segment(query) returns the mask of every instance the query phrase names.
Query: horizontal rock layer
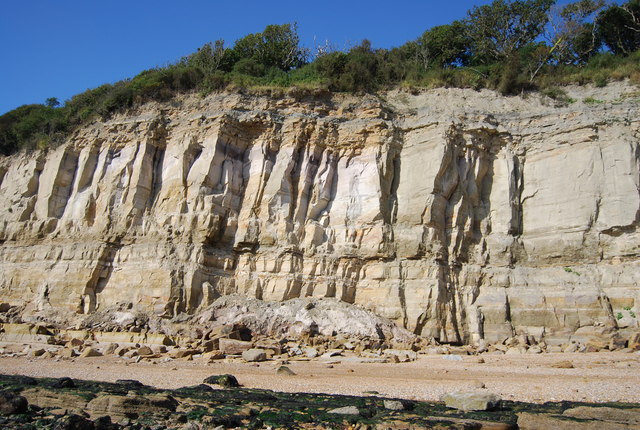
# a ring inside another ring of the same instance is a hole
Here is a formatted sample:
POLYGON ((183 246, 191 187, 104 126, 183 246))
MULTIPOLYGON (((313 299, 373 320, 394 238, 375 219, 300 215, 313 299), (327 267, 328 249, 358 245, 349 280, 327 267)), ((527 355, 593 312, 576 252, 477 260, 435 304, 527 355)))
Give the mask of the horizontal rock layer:
POLYGON ((150 104, 133 113, 81 128, 63 145, 46 153, 23 154, 0 160, 0 298, 13 304, 27 304, 28 310, 66 309, 87 314, 123 301, 162 315, 196 312, 222 295, 241 294, 273 302, 302 296, 333 297, 365 307, 420 334, 448 342, 492 341, 517 333, 565 341, 584 326, 637 327, 634 309, 640 293, 640 132, 638 91, 622 82, 602 89, 569 88, 571 97, 601 99, 602 103, 576 103, 564 108, 537 96, 504 98, 488 91, 443 89, 414 94, 391 92, 385 98, 336 96, 303 99, 220 94, 201 99, 191 96, 164 105, 150 104))

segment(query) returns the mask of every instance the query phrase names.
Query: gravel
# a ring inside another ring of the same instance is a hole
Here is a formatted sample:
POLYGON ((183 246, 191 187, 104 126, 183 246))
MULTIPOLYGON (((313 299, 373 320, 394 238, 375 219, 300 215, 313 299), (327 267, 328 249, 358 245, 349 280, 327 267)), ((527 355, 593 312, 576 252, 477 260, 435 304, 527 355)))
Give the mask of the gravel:
POLYGON ((364 396, 373 391, 384 397, 436 401, 445 393, 470 389, 482 382, 488 391, 499 394, 503 399, 538 403, 563 400, 593 402, 640 402, 640 355, 624 353, 561 354, 517 355, 506 356, 484 355, 484 363, 479 363, 477 357, 465 356, 459 361, 444 360, 438 355, 420 355, 417 361, 406 363, 373 363, 339 362, 330 367, 319 361, 292 361, 287 366, 296 374, 284 377, 275 373, 281 362, 269 361, 258 364, 229 360, 208 364, 196 361, 170 360, 154 363, 144 360, 138 363, 111 356, 79 358, 60 360, 29 357, 0 357, 0 373, 25 375, 36 377, 63 377, 114 382, 124 376, 161 388, 177 388, 201 383, 203 379, 213 374, 234 374, 242 386, 288 392, 310 392, 364 396), (551 366, 566 359, 574 364, 574 369, 559 369, 551 366))

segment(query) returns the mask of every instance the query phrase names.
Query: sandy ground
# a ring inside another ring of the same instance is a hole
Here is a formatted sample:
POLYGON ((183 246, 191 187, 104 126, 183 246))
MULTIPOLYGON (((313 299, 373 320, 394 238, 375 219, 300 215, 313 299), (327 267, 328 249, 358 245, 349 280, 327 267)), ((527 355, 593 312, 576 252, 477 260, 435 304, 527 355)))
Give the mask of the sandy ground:
POLYGON ((201 383, 206 376, 227 373, 235 374, 242 386, 288 392, 303 392, 357 395, 369 395, 372 390, 381 396, 420 400, 438 400, 443 393, 472 388, 482 382, 487 389, 500 395, 505 399, 532 402, 558 401, 563 400, 595 402, 617 401, 640 403, 640 354, 618 353, 507 355, 482 355, 483 363, 479 363, 478 357, 464 356, 458 362, 439 355, 421 356, 416 362, 391 364, 357 363, 346 361, 330 364, 320 361, 291 361, 287 366, 295 372, 295 376, 277 375, 275 370, 281 364, 273 361, 254 364, 237 361, 222 361, 211 364, 194 361, 177 360, 156 364, 143 361, 136 363, 113 357, 78 358, 67 360, 42 359, 22 357, 0 357, 0 374, 19 374, 37 377, 70 377, 80 379, 110 381, 121 379, 135 379, 158 388, 175 388, 201 383), (571 361, 575 367, 571 369, 555 368, 551 365, 566 360, 571 361))

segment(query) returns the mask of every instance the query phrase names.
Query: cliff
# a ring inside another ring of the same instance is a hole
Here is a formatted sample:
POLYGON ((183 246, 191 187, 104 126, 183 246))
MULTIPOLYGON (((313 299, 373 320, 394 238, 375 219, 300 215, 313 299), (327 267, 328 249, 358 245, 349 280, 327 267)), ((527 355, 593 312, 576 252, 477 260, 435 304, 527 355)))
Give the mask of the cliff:
POLYGON ((85 126, 58 149, 0 159, 0 301, 26 306, 25 313, 62 309, 86 314, 123 302, 164 316, 196 312, 220 296, 235 293, 274 302, 302 296, 333 297, 363 306, 416 332, 446 342, 492 341, 522 333, 551 342, 563 342, 582 333, 637 327, 634 309, 640 297, 640 97, 637 89, 622 82, 602 88, 568 88, 576 102, 564 107, 543 96, 503 97, 489 91, 441 89, 418 93, 390 92, 384 98, 334 95, 302 98, 219 94, 206 97, 186 96, 169 104, 148 104, 137 111, 85 126))

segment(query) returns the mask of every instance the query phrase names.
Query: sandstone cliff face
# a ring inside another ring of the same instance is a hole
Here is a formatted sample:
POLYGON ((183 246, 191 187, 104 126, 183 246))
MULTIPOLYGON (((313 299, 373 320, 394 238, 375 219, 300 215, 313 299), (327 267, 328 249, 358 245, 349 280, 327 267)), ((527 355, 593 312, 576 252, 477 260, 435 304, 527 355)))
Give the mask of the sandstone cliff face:
POLYGON ((579 101, 564 108, 538 96, 505 98, 488 91, 441 89, 414 95, 401 92, 387 94, 385 99, 334 96, 330 99, 303 100, 223 94, 201 99, 193 96, 165 105, 148 105, 138 112, 81 129, 56 150, 4 158, 0 164, 0 298, 13 304, 27 304, 31 310, 67 309, 86 314, 123 301, 160 314, 192 313, 223 295, 234 293, 274 301, 304 296, 333 297, 363 306, 416 332, 448 342, 472 342, 519 334, 566 341, 578 328, 596 326, 638 326, 628 311, 620 321, 618 312, 640 301, 640 104, 637 89, 625 84, 612 84, 602 89, 575 88, 569 94, 579 101), (582 103, 589 96, 603 103, 582 103))

